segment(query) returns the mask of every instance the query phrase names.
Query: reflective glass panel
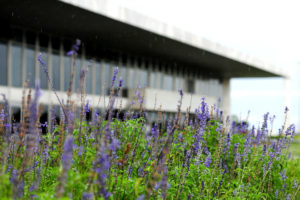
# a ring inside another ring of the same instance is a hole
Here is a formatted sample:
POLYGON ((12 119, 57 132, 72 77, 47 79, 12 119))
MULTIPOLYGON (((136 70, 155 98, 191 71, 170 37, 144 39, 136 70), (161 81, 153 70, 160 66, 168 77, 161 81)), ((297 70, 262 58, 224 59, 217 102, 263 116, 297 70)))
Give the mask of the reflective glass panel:
POLYGON ((64 91, 68 91, 70 82, 71 72, 71 58, 68 56, 64 56, 64 91))
POLYGON ((126 80, 127 74, 126 65, 125 67, 122 63, 122 66, 120 68, 120 76, 119 77, 123 79, 123 84, 122 88, 126 88, 127 84, 126 80))
MULTIPOLYGON (((48 79, 43 66, 39 65, 40 76, 40 80, 41 88, 44 89, 48 89, 48 79)), ((40 51, 42 54, 42 60, 47 64, 46 67, 47 69, 48 67, 48 58, 47 49, 41 49, 40 51)))
POLYGON ((7 46, 6 44, 0 43, 0 85, 5 85, 9 84, 7 82, 7 46))
POLYGON ((92 83, 93 79, 92 77, 93 73, 93 69, 94 65, 93 67, 90 63, 87 68, 87 70, 85 80, 86 93, 91 94, 92 94, 92 83))
POLYGON ((11 80, 12 86, 17 87, 21 87, 22 85, 22 55, 21 46, 18 44, 12 44, 11 49, 11 80))
POLYGON ((153 71, 151 71, 150 74, 150 87, 152 88, 156 88, 156 79, 155 74, 157 74, 153 71))
POLYGON ((110 89, 111 79, 110 71, 111 67, 110 68, 110 63, 106 62, 103 62, 104 78, 104 84, 106 89, 105 90, 106 92, 104 93, 108 94, 110 89))
POLYGON ((101 77, 102 77, 102 65, 98 62, 96 62, 95 65, 95 93, 97 94, 101 94, 102 90, 102 81, 103 81, 101 77))
POLYGON ((162 77, 163 79, 162 74, 163 73, 159 72, 158 71, 156 80, 157 82, 157 87, 158 89, 162 89, 163 88, 162 83, 162 77))
POLYGON ((136 87, 135 82, 136 76, 135 78, 135 73, 134 68, 130 67, 128 69, 128 87, 130 88, 134 88, 136 87))
POLYGON ((175 80, 175 90, 177 91, 181 89, 182 89, 181 86, 181 81, 179 77, 176 77, 175 80))
POLYGON ((73 91, 80 92, 80 78, 81 62, 81 58, 76 58, 75 67, 75 90, 73 91))
POLYGON ((165 74, 164 77, 164 82, 163 80, 164 85, 163 89, 166 90, 170 90, 171 92, 173 84, 172 79, 173 81, 172 75, 168 74, 165 74))
POLYGON ((144 69, 139 69, 137 70, 138 74, 137 76, 138 80, 138 86, 143 88, 146 87, 147 87, 148 78, 147 75, 147 71, 144 69))
POLYGON ((54 53, 52 56, 52 78, 53 86, 56 90, 60 90, 60 57, 58 53, 54 53))
POLYGON ((34 87, 35 77, 35 63, 36 65, 35 51, 34 46, 28 46, 27 45, 25 54, 26 58, 26 75, 25 79, 28 81, 29 85, 29 87, 34 87))

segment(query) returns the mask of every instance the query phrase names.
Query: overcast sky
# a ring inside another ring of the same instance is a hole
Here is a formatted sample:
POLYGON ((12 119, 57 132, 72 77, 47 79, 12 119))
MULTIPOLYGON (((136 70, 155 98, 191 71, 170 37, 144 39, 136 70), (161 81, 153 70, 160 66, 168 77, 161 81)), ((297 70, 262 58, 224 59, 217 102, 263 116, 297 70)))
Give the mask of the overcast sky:
MULTIPOLYGON (((299 68, 300 54, 300 1, 278 0, 227 0, 225 1, 211 0, 127 0, 113 0, 118 4, 158 20, 164 22, 206 38, 263 60, 289 70, 292 75, 291 85, 291 122, 299 124, 299 98, 300 72, 299 68)), ((232 113, 243 119, 247 114, 248 110, 251 110, 250 119, 256 122, 261 121, 263 113, 268 111, 277 116, 277 124, 283 119, 283 111, 285 104, 284 96, 285 92, 284 81, 279 78, 271 78, 267 79, 234 79, 231 81, 232 113)), ((281 127, 278 124, 276 128, 281 127)))

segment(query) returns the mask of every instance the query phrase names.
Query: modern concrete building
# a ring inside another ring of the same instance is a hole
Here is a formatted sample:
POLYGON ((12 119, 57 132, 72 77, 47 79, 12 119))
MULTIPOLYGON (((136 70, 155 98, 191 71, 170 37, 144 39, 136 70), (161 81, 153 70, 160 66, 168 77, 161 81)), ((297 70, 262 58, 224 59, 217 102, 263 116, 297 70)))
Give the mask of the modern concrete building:
POLYGON ((256 77, 287 76, 284 71, 260 61, 179 29, 160 22, 132 11, 112 4, 107 0, 63 0, 59 1, 45 0, 1 0, 0 5, 0 92, 5 94, 14 107, 13 112, 17 113, 21 100, 23 84, 27 79, 32 86, 34 79, 40 79, 44 94, 41 99, 41 103, 48 105, 52 103, 57 105, 57 100, 51 91, 45 75, 36 59, 39 52, 42 52, 43 58, 47 63, 48 69, 54 86, 60 97, 64 99, 69 82, 72 62, 70 57, 66 55, 77 37, 82 40, 82 46, 76 61, 74 89, 79 89, 79 73, 81 68, 88 68, 86 83, 87 98, 94 107, 104 108, 107 97, 107 92, 112 73, 113 67, 118 66, 120 70, 120 76, 124 78, 124 89, 122 93, 122 102, 123 108, 127 108, 134 97, 136 87, 139 85, 145 98, 145 107, 148 111, 150 117, 156 117, 152 111, 161 105, 162 109, 171 115, 176 112, 179 89, 183 89, 185 94, 183 104, 184 111, 191 104, 191 111, 198 107, 202 97, 206 97, 206 101, 212 105, 222 98, 222 106, 225 114, 230 114, 230 77, 256 77))

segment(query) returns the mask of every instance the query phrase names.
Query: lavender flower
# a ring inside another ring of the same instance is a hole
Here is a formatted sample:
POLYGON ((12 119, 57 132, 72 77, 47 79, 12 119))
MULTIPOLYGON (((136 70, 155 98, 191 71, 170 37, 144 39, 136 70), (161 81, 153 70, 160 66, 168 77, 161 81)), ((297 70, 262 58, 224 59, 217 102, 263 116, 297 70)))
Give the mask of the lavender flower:
POLYGON ((181 89, 180 88, 179 93, 182 99, 183 95, 183 90, 181 89))
POLYGON ((145 196, 144 194, 143 194, 139 196, 136 200, 144 200, 145 196))
POLYGON ((94 199, 94 195, 92 193, 84 192, 82 195, 82 200, 93 200, 94 199))
POLYGON ((120 144, 119 140, 114 137, 112 137, 112 141, 110 145, 110 148, 109 149, 114 152, 118 149, 120 148, 120 144))
POLYGON ((296 180, 295 181, 294 179, 292 188, 294 189, 298 187, 298 184, 296 180))
POLYGON ((118 73, 119 71, 118 67, 115 67, 114 69, 112 78, 111 87, 113 87, 118 73))
POLYGON ((77 55, 77 53, 79 50, 81 44, 81 40, 77 39, 76 38, 76 42, 73 46, 73 50, 72 50, 68 52, 67 53, 68 56, 75 55, 77 55))
POLYGON ((152 135, 154 140, 156 140, 156 138, 157 138, 159 134, 159 130, 158 129, 157 124, 154 124, 153 128, 151 130, 152 135))
POLYGON ((288 177, 287 178, 286 173, 284 169, 283 171, 279 173, 281 177, 281 179, 284 183, 288 177))
POLYGON ((234 189, 233 194, 233 196, 236 196, 237 195, 237 191, 238 190, 234 189))
POLYGON ((119 80, 119 86, 117 87, 121 88, 123 85, 124 81, 121 77, 119 80))
POLYGON ((41 65, 41 66, 46 67, 47 66, 45 62, 43 61, 42 57, 42 53, 39 53, 38 56, 38 60, 41 65))
POLYGON ((211 163, 212 163, 211 158, 211 153, 209 153, 205 160, 204 164, 208 169, 211 163))
POLYGON ((62 158, 62 161, 63 169, 67 171, 68 170, 69 170, 72 164, 73 154, 73 144, 74 140, 73 136, 68 136, 66 139, 65 143, 64 144, 64 150, 62 158))
POLYGON ((87 100, 85 105, 84 108, 84 112, 86 113, 90 112, 90 107, 89 100, 87 100))
POLYGON ((278 191, 279 193, 278 188, 275 192, 275 198, 279 197, 278 196, 278 191))

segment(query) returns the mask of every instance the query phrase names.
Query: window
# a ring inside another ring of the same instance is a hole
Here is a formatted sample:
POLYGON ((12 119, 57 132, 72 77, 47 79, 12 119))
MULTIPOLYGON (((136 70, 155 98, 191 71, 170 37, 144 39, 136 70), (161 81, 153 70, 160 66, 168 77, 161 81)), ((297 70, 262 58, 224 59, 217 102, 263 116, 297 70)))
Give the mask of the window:
POLYGON ((102 65, 98 62, 96 62, 95 65, 95 93, 97 94, 101 94, 102 88, 102 65))
POLYGON ((54 89, 59 90, 60 90, 60 57, 58 53, 54 53, 52 56, 52 80, 54 89))
POLYGON ((87 68, 85 69, 87 70, 86 73, 85 82, 86 90, 85 88, 86 92, 86 93, 91 94, 93 93, 92 89, 93 73, 93 67, 95 66, 93 66, 89 63, 87 68))
POLYGON ((163 88, 162 85, 162 72, 157 72, 157 78, 156 79, 157 83, 157 87, 158 89, 162 89, 163 88))
POLYGON ((151 69, 150 74, 150 87, 152 88, 156 88, 156 79, 155 75, 156 75, 155 71, 152 71, 151 69))
POLYGON ((127 84, 126 80, 127 74, 126 66, 125 66, 122 64, 120 68, 119 67, 120 73, 119 77, 123 79, 123 84, 122 88, 126 88, 127 84))
POLYGON ((11 74, 12 86, 17 87, 21 87, 22 85, 22 52, 21 47, 19 44, 13 43, 11 49, 11 74))
POLYGON ((3 43, 0 43, 0 72, 1 70, 0 77, 0 85, 6 85, 8 84, 7 77, 7 73, 8 75, 7 70, 7 45, 3 43))
POLYGON ((29 87, 34 87, 35 83, 35 63, 36 65, 35 51, 34 46, 27 46, 25 51, 26 61, 26 72, 25 79, 28 81, 29 87))
POLYGON ((75 87, 74 91, 80 91, 80 78, 81 64, 81 60, 80 58, 76 58, 75 65, 75 87))
MULTIPOLYGON (((44 67, 40 65, 39 64, 40 79, 41 89, 48 89, 48 79, 46 73, 45 75, 44 67)), ((43 48, 39 51, 42 53, 42 60, 47 64, 46 66, 48 69, 48 58, 47 49, 43 48)))
POLYGON ((164 83, 163 89, 171 91, 173 86, 173 79, 172 75, 168 74, 166 74, 164 75, 164 79, 163 83, 164 83))
POLYGON ((138 86, 143 88, 147 86, 148 79, 147 75, 147 71, 144 69, 139 69, 137 70, 138 86))
POLYGON ((194 80, 191 80, 191 79, 187 81, 187 92, 192 93, 196 92, 195 91, 195 85, 194 80))
POLYGON ((182 89, 181 86, 181 81, 179 77, 176 77, 175 80, 175 90, 177 91, 181 89, 182 89))
POLYGON ((196 86, 195 93, 201 95, 202 95, 201 86, 201 82, 198 78, 198 80, 196 80, 196 86))
POLYGON ((106 62, 103 62, 104 78, 104 82, 106 94, 109 94, 111 81, 111 74, 110 72, 111 68, 109 63, 105 61, 106 62))
POLYGON ((177 91, 181 89, 184 91, 185 90, 184 85, 184 78, 180 77, 177 76, 175 80, 175 90, 177 91))
POLYGON ((67 56, 64 56, 64 91, 68 91, 70 82, 71 72, 71 58, 67 56))
POLYGON ((135 82, 135 80, 136 78, 134 69, 132 65, 128 65, 127 68, 128 66, 127 70, 128 68, 128 87, 130 88, 134 88, 136 87, 135 82))

